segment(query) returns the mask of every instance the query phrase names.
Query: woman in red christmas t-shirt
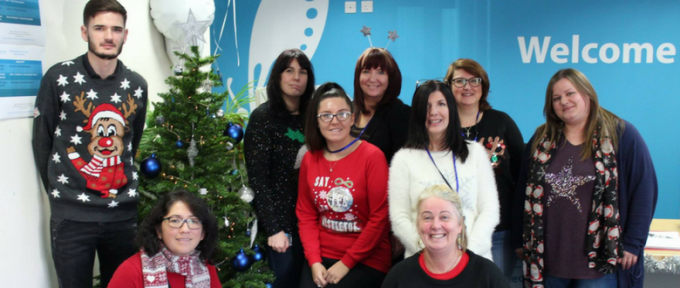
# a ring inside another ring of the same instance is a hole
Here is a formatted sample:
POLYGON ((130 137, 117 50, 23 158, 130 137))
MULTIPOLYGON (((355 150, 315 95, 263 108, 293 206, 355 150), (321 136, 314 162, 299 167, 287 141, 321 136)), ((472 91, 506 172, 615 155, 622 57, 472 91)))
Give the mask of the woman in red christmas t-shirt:
POLYGON ((391 249, 388 236, 389 224, 387 201, 387 187, 388 167, 384 154, 374 145, 350 136, 350 130, 353 124, 353 105, 344 90, 337 83, 325 83, 317 89, 307 110, 305 126, 306 144, 309 150, 303 158, 300 169, 298 201, 296 211, 299 221, 299 231, 308 265, 303 270, 300 287, 324 287, 329 284, 335 287, 379 287, 391 265, 391 249))

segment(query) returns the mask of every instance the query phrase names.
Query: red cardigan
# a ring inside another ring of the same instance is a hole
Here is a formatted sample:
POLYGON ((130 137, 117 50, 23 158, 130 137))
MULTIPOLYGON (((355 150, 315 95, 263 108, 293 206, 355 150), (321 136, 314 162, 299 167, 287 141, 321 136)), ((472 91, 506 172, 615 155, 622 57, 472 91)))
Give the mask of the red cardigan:
MULTIPOLYGON (((108 286, 110 288, 144 288, 141 260, 141 251, 129 258, 120 265, 115 272, 108 286)), ((169 287, 176 288, 185 288, 185 276, 175 273, 167 272, 169 287)), ((222 286, 217 275, 216 268, 212 265, 207 265, 210 274, 211 284, 211 288, 221 288, 222 286)))
POLYGON ((388 215, 387 192, 388 167, 384 154, 375 146, 367 142, 363 141, 357 149, 342 159, 331 163, 324 158, 322 151, 309 152, 304 156, 300 170, 296 211, 299 221, 299 232, 305 255, 310 265, 321 261, 321 257, 341 260, 350 270, 358 263, 362 263, 385 273, 389 271, 391 264, 391 248, 388 236, 390 225, 388 215))

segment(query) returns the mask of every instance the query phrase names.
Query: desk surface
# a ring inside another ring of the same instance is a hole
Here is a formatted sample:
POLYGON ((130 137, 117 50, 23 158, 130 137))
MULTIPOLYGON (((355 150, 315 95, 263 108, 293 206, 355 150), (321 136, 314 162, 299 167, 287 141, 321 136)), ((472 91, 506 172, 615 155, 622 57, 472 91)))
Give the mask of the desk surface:
MULTIPOLYGON (((680 219, 653 219, 650 227, 650 231, 676 231, 680 232, 680 219)), ((680 255, 680 250, 673 250, 651 249, 645 249, 645 254, 662 257, 669 256, 673 256, 680 255)))

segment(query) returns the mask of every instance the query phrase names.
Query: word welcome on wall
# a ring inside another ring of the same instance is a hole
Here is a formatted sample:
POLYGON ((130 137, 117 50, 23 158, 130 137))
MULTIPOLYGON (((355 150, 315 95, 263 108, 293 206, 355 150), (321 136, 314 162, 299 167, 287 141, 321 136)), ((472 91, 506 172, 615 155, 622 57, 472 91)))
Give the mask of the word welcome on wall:
POLYGON ((542 45, 538 36, 534 36, 530 37, 528 47, 524 36, 517 37, 520 52, 523 63, 532 63, 532 59, 537 63, 544 63, 549 50, 551 61, 559 64, 568 63, 571 57, 571 63, 579 63, 581 57, 585 63, 594 64, 600 62, 607 64, 614 63, 620 61, 623 63, 631 63, 642 63, 643 53, 645 57, 644 63, 653 63, 654 57, 659 63, 668 64, 675 63, 676 47, 671 43, 661 43, 655 50, 653 45, 649 43, 623 43, 621 47, 615 43, 606 43, 600 46, 598 43, 587 43, 581 49, 579 35, 572 35, 571 51, 567 43, 555 43, 550 48, 551 36, 544 36, 542 45), (591 56, 596 53, 596 57, 591 56))

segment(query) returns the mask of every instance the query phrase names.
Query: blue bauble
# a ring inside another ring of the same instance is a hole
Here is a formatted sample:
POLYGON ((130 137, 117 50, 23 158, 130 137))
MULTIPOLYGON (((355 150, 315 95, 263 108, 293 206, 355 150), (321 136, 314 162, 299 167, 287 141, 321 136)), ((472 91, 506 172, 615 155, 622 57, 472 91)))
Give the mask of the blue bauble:
POLYGON ((273 287, 271 283, 265 283, 265 286, 268 288, 272 288, 273 287))
POLYGON ((249 237, 251 236, 251 232, 249 228, 248 230, 246 230, 245 234, 248 238, 249 237))
POLYGON ((266 255, 265 250, 261 247, 258 245, 256 243, 252 249, 255 253, 252 258, 256 261, 263 261, 266 259, 266 255))
POLYGON ((250 257, 245 253, 243 249, 240 249, 238 253, 233 258, 231 262, 232 264, 233 269, 238 272, 243 272, 249 269, 252 264, 252 261, 250 257))
POLYGON ((176 145, 177 148, 183 148, 184 146, 184 142, 180 140, 177 140, 176 145))
POLYGON ((229 174, 233 176, 240 174, 238 173, 240 172, 236 169, 234 169, 230 171, 229 174))
POLYGON ((149 157, 145 158, 141 163, 140 166, 140 172, 147 178, 154 178, 160 175, 162 169, 161 164, 161 162, 156 158, 156 154, 154 153, 149 157))
POLYGON ((242 127, 238 124, 229 123, 228 128, 224 131, 223 135, 232 138, 235 142, 232 144, 238 144, 243 139, 244 133, 243 127, 242 127))

